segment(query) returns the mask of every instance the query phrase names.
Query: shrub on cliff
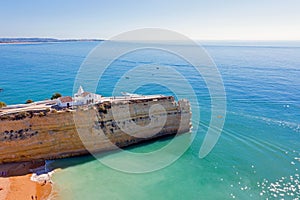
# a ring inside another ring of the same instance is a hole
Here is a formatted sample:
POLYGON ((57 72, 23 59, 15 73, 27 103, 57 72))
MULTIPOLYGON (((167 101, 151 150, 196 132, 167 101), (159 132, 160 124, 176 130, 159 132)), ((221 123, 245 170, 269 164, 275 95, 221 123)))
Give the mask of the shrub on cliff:
POLYGON ((102 113, 107 114, 107 110, 105 105, 104 104, 100 104, 98 108, 99 113, 102 113))
POLYGON ((60 97, 61 97, 63 96, 59 93, 54 93, 51 98, 51 100, 56 99, 60 97))
POLYGON ((51 113, 57 113, 57 110, 53 109, 52 108, 51 113))
POLYGON ((12 118, 8 115, 2 115, 1 117, 0 115, 0 120, 8 120, 12 118))
POLYGON ((30 99, 28 100, 24 103, 29 104, 34 102, 34 101, 30 99))
POLYGON ((4 102, 0 102, 0 108, 6 107, 6 104, 4 102))
POLYGON ((28 114, 30 113, 24 112, 20 112, 15 115, 15 120, 20 120, 25 118, 30 115, 28 114))
POLYGON ((42 117, 46 115, 45 112, 41 112, 37 115, 40 117, 42 117))

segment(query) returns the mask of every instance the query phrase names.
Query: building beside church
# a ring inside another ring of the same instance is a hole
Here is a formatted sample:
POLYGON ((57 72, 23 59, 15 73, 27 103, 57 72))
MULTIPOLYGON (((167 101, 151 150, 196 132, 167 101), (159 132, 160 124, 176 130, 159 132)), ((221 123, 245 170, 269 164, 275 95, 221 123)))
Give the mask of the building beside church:
POLYGON ((65 97, 61 97, 56 100, 57 101, 57 105, 60 107, 69 107, 73 106, 73 101, 72 97, 68 96, 63 96, 65 97))
POLYGON ((86 105, 93 104, 101 102, 101 100, 102 96, 94 93, 87 92, 83 90, 82 86, 80 86, 77 92, 78 93, 75 93, 73 98, 69 96, 61 97, 57 99, 57 105, 60 107, 68 107, 86 105))

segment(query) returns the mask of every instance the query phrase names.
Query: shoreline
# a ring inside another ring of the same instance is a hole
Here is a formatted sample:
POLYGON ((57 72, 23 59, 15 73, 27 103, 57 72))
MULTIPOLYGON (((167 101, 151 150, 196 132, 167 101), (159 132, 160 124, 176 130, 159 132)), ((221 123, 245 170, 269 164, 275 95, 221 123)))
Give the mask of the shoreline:
POLYGON ((94 41, 90 40, 92 41, 62 41, 46 42, 0 42, 0 45, 15 45, 30 44, 54 44, 61 43, 76 42, 97 42, 99 41, 94 41))
POLYGON ((52 43, 58 43, 75 42, 101 42, 105 40, 97 39, 74 39, 58 40, 35 40, 31 41, 23 40, 15 40, 1 41, 1 37, 0 40, 0 45, 3 44, 35 44, 52 43))
POLYGON ((51 179, 51 175, 55 170, 50 172, 46 171, 46 163, 30 163, 17 163, 7 164, 1 165, 0 169, 2 170, 2 173, 5 172, 6 177, 0 177, 0 200, 14 200, 18 199, 39 200, 47 200, 52 195, 53 191, 53 183, 51 179), (14 167, 14 171, 6 171, 4 170, 9 167, 14 167))

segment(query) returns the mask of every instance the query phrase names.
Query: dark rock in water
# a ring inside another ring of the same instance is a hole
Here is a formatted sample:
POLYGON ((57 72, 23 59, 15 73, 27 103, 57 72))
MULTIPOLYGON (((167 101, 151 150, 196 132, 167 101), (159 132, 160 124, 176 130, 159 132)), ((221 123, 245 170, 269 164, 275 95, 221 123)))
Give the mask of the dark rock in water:
POLYGON ((0 88, 0 92, 4 91, 2 90, 4 89, 0 88))

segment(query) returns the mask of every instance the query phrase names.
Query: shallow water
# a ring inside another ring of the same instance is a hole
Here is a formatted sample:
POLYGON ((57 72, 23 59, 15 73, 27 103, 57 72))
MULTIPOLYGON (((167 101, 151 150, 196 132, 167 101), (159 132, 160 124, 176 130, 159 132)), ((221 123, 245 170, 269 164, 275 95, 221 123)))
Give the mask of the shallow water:
MULTIPOLYGON (((189 149, 173 164, 161 170, 144 174, 128 174, 111 169, 89 156, 59 160, 51 163, 49 167, 59 167, 63 169, 54 174, 55 189, 58 193, 57 199, 234 199, 275 199, 279 198, 290 199, 300 198, 300 100, 300 46, 269 44, 265 46, 246 45, 232 46, 227 44, 204 46, 214 60, 222 76, 227 96, 227 114, 224 128, 217 144, 211 153, 203 159, 199 159, 198 153, 210 120, 210 97, 204 81, 196 77, 194 73, 185 62, 175 57, 155 51, 147 51, 128 55, 117 60, 106 73, 103 80, 96 91, 104 95, 111 95, 114 84, 125 71, 141 63, 153 64, 163 66, 170 66, 182 71, 192 85, 196 93, 201 111, 200 127, 197 131, 195 139, 189 149)), ((27 99, 42 100, 50 97, 53 92, 60 92, 66 95, 72 95, 74 80, 78 69, 88 52, 98 44, 91 42, 13 45, 0 45, 0 88, 4 89, 0 94, 0 100, 10 104, 25 102, 27 99)), ((127 149, 134 152, 150 152, 164 146, 171 141, 166 139, 127 149)), ((146 94, 173 94, 167 88, 151 84, 139 88, 136 92, 146 94)), ((123 154, 113 153, 104 156, 116 159, 123 154)), ((173 84, 180 86, 180 82, 174 80, 173 84)), ((130 77, 129 81, 134 85, 134 78, 130 77)))

